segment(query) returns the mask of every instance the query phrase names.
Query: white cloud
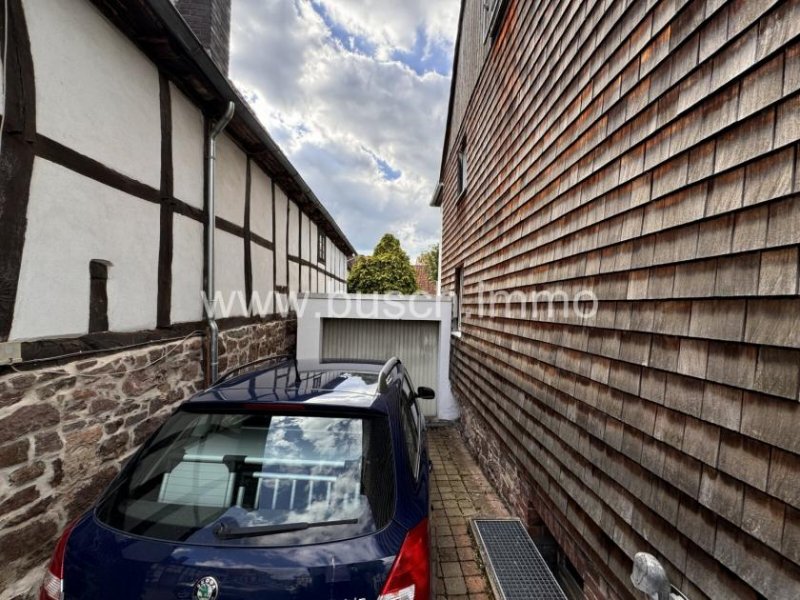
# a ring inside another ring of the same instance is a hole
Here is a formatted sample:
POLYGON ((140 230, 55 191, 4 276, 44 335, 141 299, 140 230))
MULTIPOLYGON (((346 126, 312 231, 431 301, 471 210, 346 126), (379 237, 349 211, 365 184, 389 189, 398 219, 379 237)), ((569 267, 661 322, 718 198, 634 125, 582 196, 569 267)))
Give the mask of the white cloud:
POLYGON ((255 111, 360 252, 368 252, 385 231, 397 234, 412 257, 439 239, 439 212, 427 206, 438 176, 450 78, 387 58, 395 52, 425 52, 415 47, 418 31, 423 31, 428 43, 445 44, 451 53, 459 0, 339 0, 312 5, 311 0, 236 0, 233 14, 231 76, 253 104, 255 111), (333 36, 326 19, 356 38, 365 39, 377 50, 372 55, 346 48, 340 30, 333 36), (385 176, 388 168, 397 177, 385 176))
POLYGON ((440 40, 449 41, 453 39, 458 17, 459 3, 447 0, 330 0, 321 2, 335 21, 343 25, 349 30, 368 39, 380 47, 388 57, 390 51, 396 49, 411 50, 415 44, 417 31, 421 28, 425 30, 431 40, 440 40))

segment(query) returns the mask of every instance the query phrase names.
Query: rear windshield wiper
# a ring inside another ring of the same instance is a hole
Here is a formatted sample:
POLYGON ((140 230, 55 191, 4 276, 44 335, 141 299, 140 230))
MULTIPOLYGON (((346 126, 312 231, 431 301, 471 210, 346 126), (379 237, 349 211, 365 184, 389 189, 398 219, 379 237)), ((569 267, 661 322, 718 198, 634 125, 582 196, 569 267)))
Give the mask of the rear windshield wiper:
POLYGON ((312 528, 331 526, 357 524, 359 519, 346 519, 342 520, 309 523, 305 522, 260 526, 242 527, 229 525, 222 521, 214 527, 213 532, 219 539, 228 539, 250 537, 255 537, 272 534, 284 533, 304 530, 312 528))

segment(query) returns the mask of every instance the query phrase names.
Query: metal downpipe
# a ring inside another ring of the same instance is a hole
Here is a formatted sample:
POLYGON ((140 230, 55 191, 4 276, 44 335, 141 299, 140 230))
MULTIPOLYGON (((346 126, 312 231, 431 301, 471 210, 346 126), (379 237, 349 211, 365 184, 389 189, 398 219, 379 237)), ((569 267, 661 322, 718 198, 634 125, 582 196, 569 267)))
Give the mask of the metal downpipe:
POLYGON ((208 379, 211 386, 218 378, 219 355, 218 346, 219 328, 215 318, 216 310, 215 267, 215 233, 216 225, 214 184, 215 180, 216 138, 225 128, 233 117, 235 106, 233 102, 229 102, 224 114, 213 124, 209 133, 206 170, 207 172, 205 193, 207 210, 206 237, 206 271, 207 275, 206 284, 206 319, 208 327, 209 357, 208 379))

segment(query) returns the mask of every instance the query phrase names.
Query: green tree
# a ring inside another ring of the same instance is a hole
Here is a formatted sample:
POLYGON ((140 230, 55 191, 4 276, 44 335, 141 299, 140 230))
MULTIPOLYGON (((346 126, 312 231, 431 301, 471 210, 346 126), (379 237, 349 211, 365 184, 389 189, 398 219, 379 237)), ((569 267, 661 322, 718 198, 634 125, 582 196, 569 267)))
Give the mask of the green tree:
POLYGON ((371 256, 360 256, 351 269, 348 280, 348 291, 352 293, 361 293, 384 294, 394 292, 405 294, 413 294, 416 290, 416 279, 415 272, 406 253, 402 248, 398 239, 390 234, 385 234, 377 244, 371 256))
POLYGON ((422 253, 419 257, 419 262, 424 265, 428 277, 434 284, 438 282, 439 256, 440 248, 438 242, 429 248, 426 252, 422 253))

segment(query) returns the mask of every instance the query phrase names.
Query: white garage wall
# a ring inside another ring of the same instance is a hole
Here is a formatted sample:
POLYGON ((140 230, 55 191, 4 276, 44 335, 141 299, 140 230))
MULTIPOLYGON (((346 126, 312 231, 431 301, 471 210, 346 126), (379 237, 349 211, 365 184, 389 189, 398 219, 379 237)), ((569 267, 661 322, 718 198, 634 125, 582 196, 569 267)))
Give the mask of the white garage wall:
POLYGON ((109 261, 108 300, 109 328, 116 331, 131 331, 155 328, 156 324, 156 309, 160 207, 101 184, 37 157, 34 163, 27 217, 28 221, 13 323, 9 339, 16 340, 84 334, 88 332, 89 310, 89 262, 96 259, 109 261))
POLYGON ((117 171, 156 188, 160 185, 160 156, 161 132, 158 73, 156 68, 134 44, 110 24, 90 3, 83 0, 24 0, 23 4, 30 38, 36 81, 36 115, 38 132, 117 171))
POLYGON ((216 290, 222 293, 222 299, 226 302, 236 294, 236 301, 230 305, 234 308, 227 314, 222 314, 218 305, 216 317, 225 317, 246 316, 246 310, 238 299, 239 295, 244 298, 245 291, 244 268, 244 242, 242 238, 221 230, 217 228, 215 243, 215 278, 216 290))
POLYGON ((224 133, 218 136, 216 146, 216 167, 214 180, 216 216, 240 226, 244 226, 244 215, 246 184, 246 155, 227 134, 224 133))
POLYGON ((323 329, 326 321, 341 319, 355 319, 373 322, 350 330, 340 329, 342 349, 329 350, 329 358, 336 354, 346 354, 335 358, 350 358, 372 356, 383 359, 395 354, 408 364, 418 364, 410 374, 416 385, 421 385, 420 376, 424 374, 426 382, 431 382, 437 393, 435 404, 428 404, 428 414, 437 414, 439 419, 458 419, 458 408, 452 395, 449 379, 450 333, 452 302, 449 297, 437 297, 374 295, 359 299, 354 295, 343 295, 333 298, 319 294, 310 294, 305 297, 305 309, 298 317, 297 342, 297 359, 318 361, 325 357, 323 329), (424 348, 420 347, 420 327, 429 329, 426 338, 434 324, 438 324, 438 340, 424 348), (436 365, 435 376, 419 366, 425 358, 423 351, 432 365, 436 365), (407 335, 386 334, 392 330, 406 329, 407 335))
POLYGON ((171 322, 176 323, 200 321, 204 316, 201 292, 203 288, 204 250, 204 228, 202 223, 181 215, 174 215, 173 234, 172 288, 171 293, 171 322))
POLYGON ((262 170, 254 165, 251 166, 251 189, 250 193, 251 205, 251 214, 250 219, 252 232, 268 240, 272 241, 272 205, 271 180, 262 170))
POLYGON ((170 84, 172 127, 173 192, 176 198, 197 208, 203 209, 204 165, 204 119, 202 113, 174 85, 170 84))

